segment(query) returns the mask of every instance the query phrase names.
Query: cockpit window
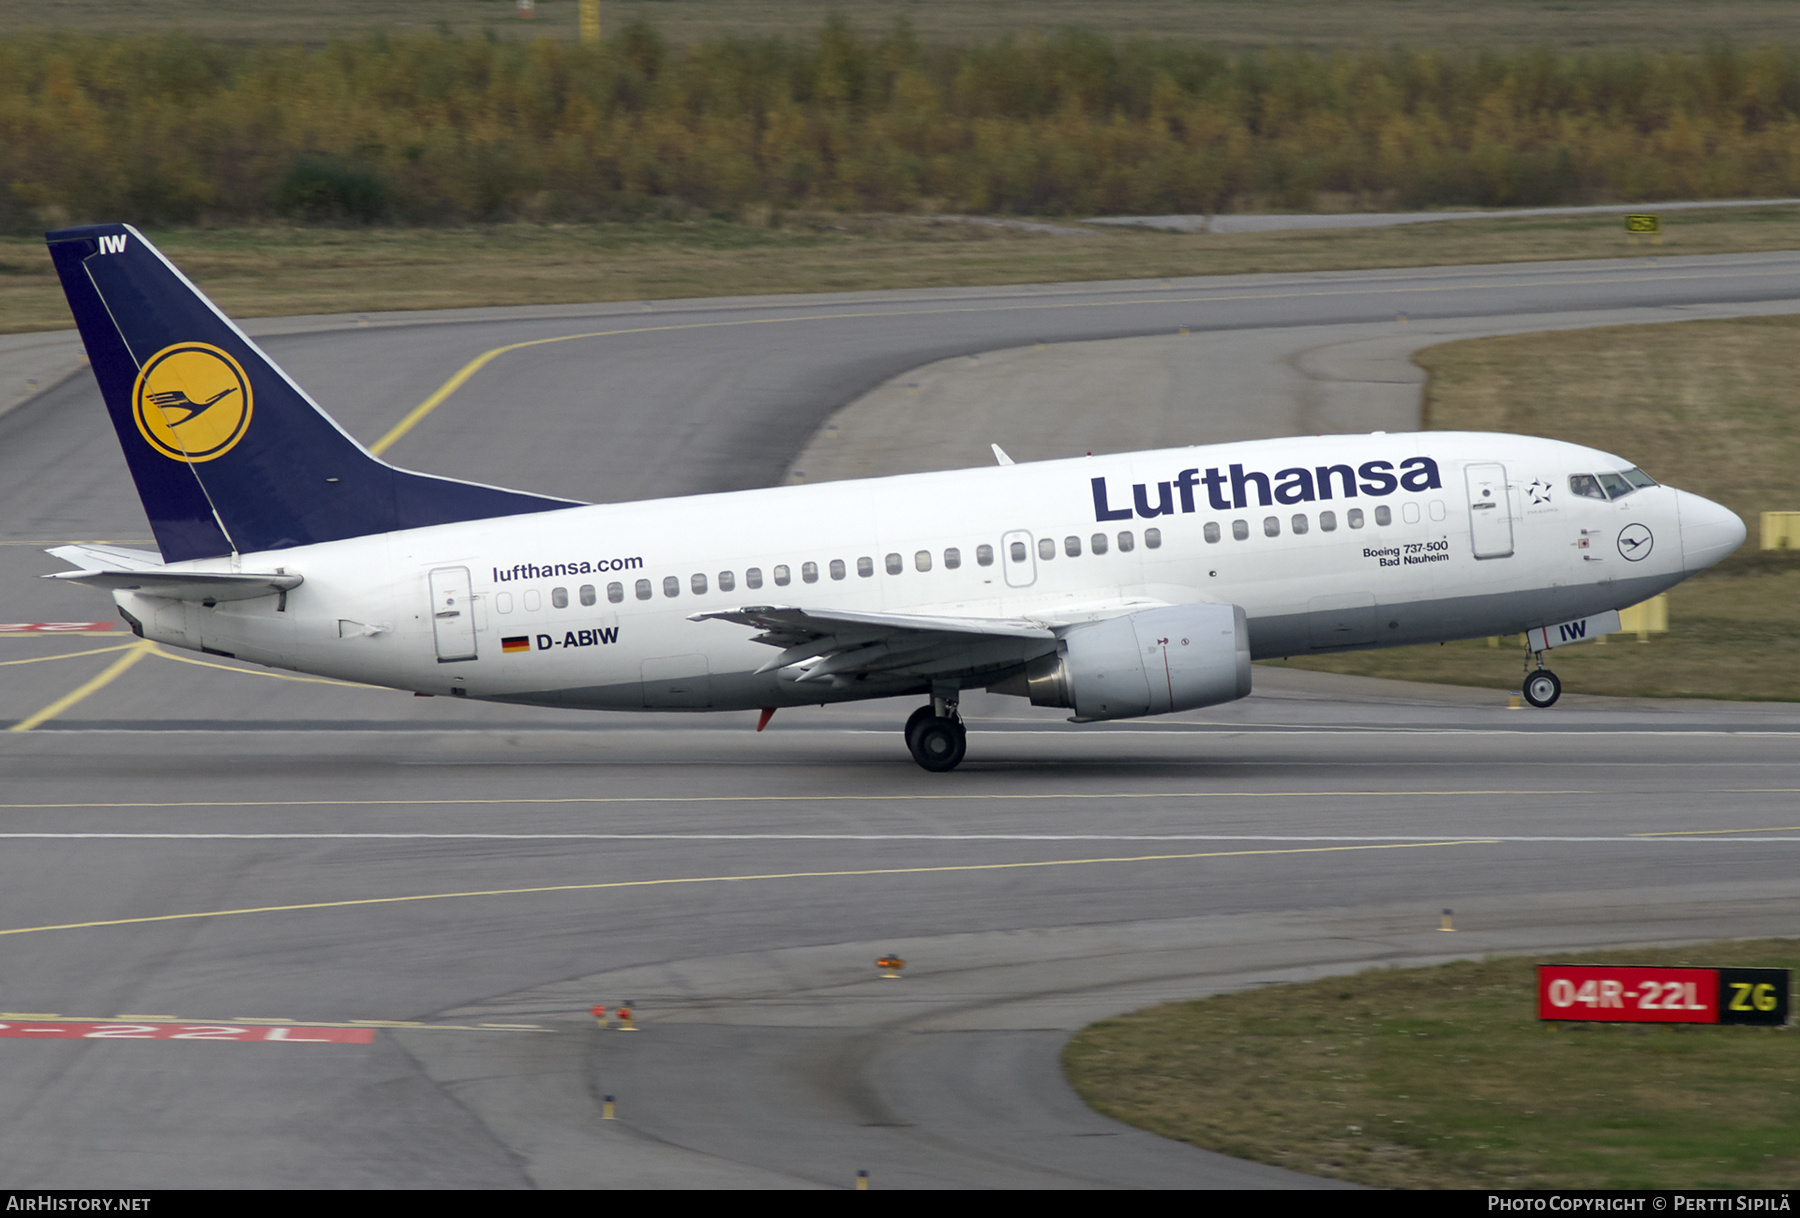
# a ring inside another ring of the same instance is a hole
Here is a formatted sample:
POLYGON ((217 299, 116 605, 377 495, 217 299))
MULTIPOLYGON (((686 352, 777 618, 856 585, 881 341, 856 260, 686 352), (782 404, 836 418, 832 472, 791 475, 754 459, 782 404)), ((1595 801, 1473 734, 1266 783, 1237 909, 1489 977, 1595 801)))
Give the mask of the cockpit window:
POLYGON ((1575 474, 1570 476, 1570 489, 1575 496, 1604 500, 1607 496, 1597 480, 1592 474, 1575 474))
POLYGON ((1659 485, 1639 469, 1633 467, 1621 472, 1601 472, 1597 474, 1575 474, 1570 476, 1570 489, 1575 496, 1599 499, 1619 499, 1639 489, 1659 485))
POLYGON ((1620 474, 1609 472, 1600 472, 1597 476, 1603 489, 1607 492, 1608 497, 1612 499, 1618 499, 1632 492, 1635 488, 1620 474))

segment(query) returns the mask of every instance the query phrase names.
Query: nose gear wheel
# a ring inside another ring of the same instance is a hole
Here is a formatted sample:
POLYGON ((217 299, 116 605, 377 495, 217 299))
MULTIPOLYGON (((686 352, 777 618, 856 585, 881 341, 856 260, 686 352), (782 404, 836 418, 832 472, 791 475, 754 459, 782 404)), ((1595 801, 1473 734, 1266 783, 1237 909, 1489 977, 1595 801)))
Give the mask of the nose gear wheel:
POLYGON ((1540 669, 1529 674, 1524 682, 1522 693, 1525 700, 1534 707, 1545 708, 1554 704, 1561 695, 1561 680, 1552 672, 1546 669, 1540 669))

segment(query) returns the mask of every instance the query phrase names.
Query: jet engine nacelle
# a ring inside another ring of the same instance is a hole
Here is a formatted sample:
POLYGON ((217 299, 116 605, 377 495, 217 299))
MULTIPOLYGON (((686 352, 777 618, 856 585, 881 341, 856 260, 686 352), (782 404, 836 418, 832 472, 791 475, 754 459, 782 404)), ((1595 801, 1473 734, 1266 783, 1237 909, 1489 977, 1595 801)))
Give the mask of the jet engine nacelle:
POLYGON ((1057 652, 1032 662, 1024 677, 1025 691, 1034 705, 1073 708, 1075 722, 1129 718, 1192 709, 1239 699, 1251 692, 1250 650, 1244 609, 1235 605, 1203 604, 1149 610, 1074 627, 1063 636, 1057 652))

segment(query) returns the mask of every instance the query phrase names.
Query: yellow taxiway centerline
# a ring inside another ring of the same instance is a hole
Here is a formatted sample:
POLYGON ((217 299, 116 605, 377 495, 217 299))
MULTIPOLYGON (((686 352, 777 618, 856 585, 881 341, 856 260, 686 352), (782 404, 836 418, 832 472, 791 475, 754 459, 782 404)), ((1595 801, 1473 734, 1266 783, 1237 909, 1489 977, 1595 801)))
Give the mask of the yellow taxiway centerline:
POLYGON ((1800 831, 1800 826, 1787 826, 1784 827, 1728 829, 1647 832, 1632 834, 1633 837, 1673 837, 1725 835, 1800 831))
POLYGON ((106 686, 146 656, 156 651, 156 643, 146 640, 141 640, 135 643, 126 645, 126 652, 94 678, 7 729, 12 732, 26 732, 55 717, 106 686))
POLYGON ((176 654, 159 652, 158 658, 250 676, 307 683, 318 683, 350 688, 393 693, 392 687, 375 686, 362 683, 313 676, 271 672, 255 668, 243 668, 176 654))
POLYGON ((14 660, 0 661, 0 666, 8 666, 52 661, 56 660, 69 659, 118 651, 137 646, 136 642, 82 651, 14 660))
POLYGON ((1459 840, 1206 852, 1016 862, 665 878, 377 897, 159 915, 2 929, 0 936, 256 914, 409 903, 462 898, 781 880, 844 878, 1016 870, 1106 864, 1139 863, 1220 858, 1498 844, 1493 838, 1459 840))

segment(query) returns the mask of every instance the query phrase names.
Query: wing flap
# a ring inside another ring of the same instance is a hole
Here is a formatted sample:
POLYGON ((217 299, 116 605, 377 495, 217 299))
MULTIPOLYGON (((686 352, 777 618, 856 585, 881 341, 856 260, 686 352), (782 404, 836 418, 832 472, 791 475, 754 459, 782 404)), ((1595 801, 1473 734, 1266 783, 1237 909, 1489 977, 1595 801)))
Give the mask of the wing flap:
POLYGON ((691 615, 689 621, 723 620, 760 630, 753 640, 782 650, 756 671, 761 673, 797 667, 796 682, 830 681, 835 684, 866 677, 944 678, 1015 667, 1053 647, 1057 636, 1050 627, 1023 619, 962 618, 933 615, 809 609, 780 606, 747 606, 742 608, 691 615))
POLYGON ((881 613, 840 610, 803 609, 783 606, 749 606, 736 609, 690 615, 689 621, 725 620, 759 628, 772 637, 795 636, 795 642, 826 636, 860 636, 873 639, 909 632, 1044 639, 1055 639, 1054 631, 1042 624, 1024 619, 966 618, 919 614, 881 613))

